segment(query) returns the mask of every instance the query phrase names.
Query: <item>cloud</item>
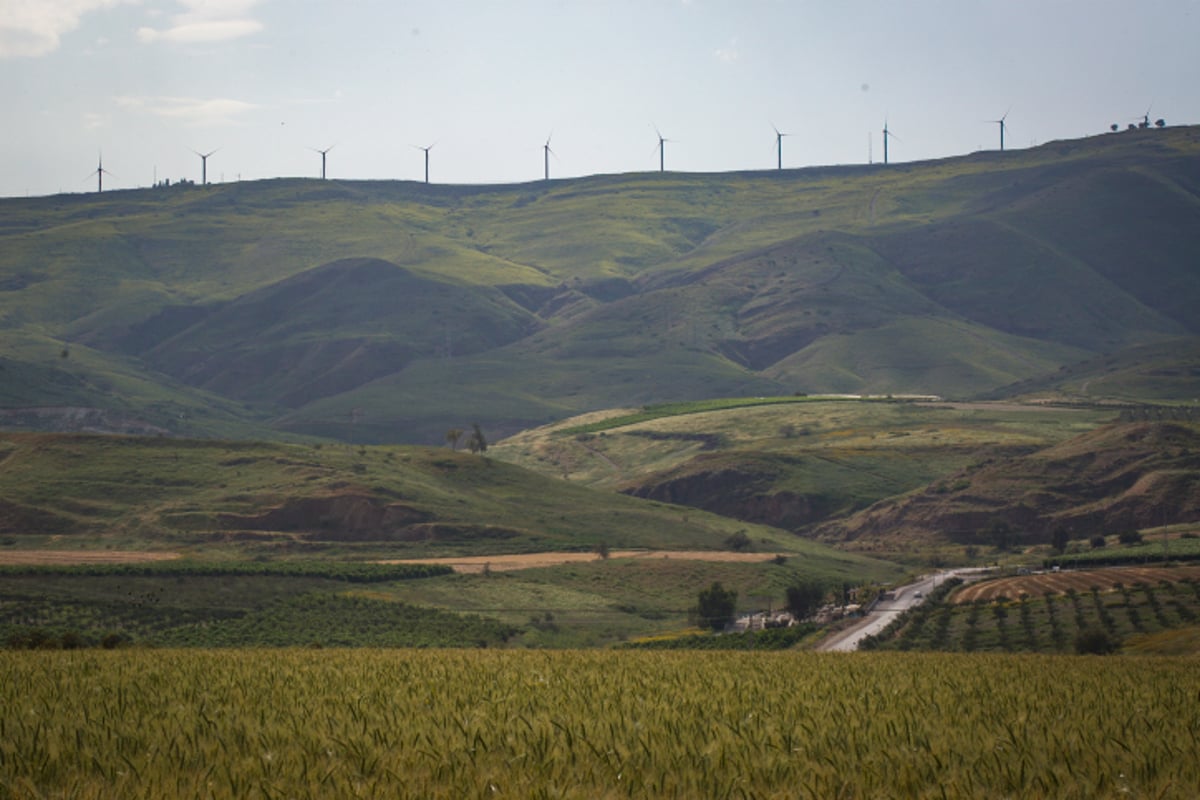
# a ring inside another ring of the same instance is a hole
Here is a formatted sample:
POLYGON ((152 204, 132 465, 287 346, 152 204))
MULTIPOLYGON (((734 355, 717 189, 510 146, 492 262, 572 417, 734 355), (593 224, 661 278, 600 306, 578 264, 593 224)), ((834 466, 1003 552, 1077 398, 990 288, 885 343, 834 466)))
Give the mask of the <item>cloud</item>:
POLYGON ((222 125, 234 123, 238 115, 257 109, 257 105, 229 98, 196 98, 161 96, 121 96, 115 98, 118 105, 127 109, 179 121, 193 125, 222 125))
POLYGON ((185 10, 172 16, 169 27, 162 28, 142 27, 138 29, 137 36, 142 42, 149 43, 163 41, 173 43, 210 43, 230 40, 255 34, 263 29, 262 23, 252 17, 252 13, 259 0, 178 0, 185 10))
POLYGON ((0 58, 37 57, 46 55, 58 49, 63 35, 77 28, 82 17, 87 13, 137 1, 133 0, 0 0, 0 58))
POLYGON ((725 47, 718 48, 713 52, 717 59, 725 63, 732 63, 737 61, 740 56, 737 39, 733 38, 725 47))

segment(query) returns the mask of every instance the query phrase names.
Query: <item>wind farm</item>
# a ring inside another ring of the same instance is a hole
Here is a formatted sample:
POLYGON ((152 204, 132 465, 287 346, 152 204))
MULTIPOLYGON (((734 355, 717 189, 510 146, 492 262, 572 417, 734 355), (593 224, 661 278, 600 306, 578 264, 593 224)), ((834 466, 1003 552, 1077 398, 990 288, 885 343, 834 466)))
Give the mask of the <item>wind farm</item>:
MULTIPOLYGON (((892 142, 901 140, 891 128, 889 118, 885 117, 881 132, 882 142, 882 165, 893 164, 892 142)), ((793 132, 780 130, 774 123, 770 123, 774 135, 775 171, 784 171, 783 138, 797 135, 793 132)), ((1165 120, 1160 118, 1152 123, 1148 107, 1143 114, 1124 128, 1132 131, 1167 128, 1165 120)), ((656 125, 652 124, 656 139, 655 150, 658 156, 658 172, 666 172, 665 155, 666 144, 677 141, 666 137, 656 125)), ((552 132, 541 144, 543 159, 542 180, 549 181, 551 177, 551 157, 558 157, 551 145, 554 136, 552 132)), ((999 149, 1002 153, 1009 148, 1007 119, 1011 111, 1011 106, 1001 117, 984 121, 999 127, 999 149)), ((200 185, 208 185, 207 160, 220 151, 220 147, 206 152, 193 149, 189 151, 201 159, 200 185)), ((426 145, 410 145, 423 153, 423 183, 430 184, 430 154, 437 142, 426 145)), ((323 148, 305 148, 321 156, 319 179, 328 180, 328 156, 336 144, 323 148)), ((100 159, 88 178, 97 177, 97 193, 104 190, 104 175, 113 176, 100 159)), ((873 135, 868 131, 868 144, 867 165, 873 164, 873 135)), ((1123 127, 1115 123, 1108 128, 1113 133, 1119 133, 1123 127)), ((819 164, 793 165, 790 169, 824 166, 819 164)), ((186 185, 192 182, 183 177, 175 185, 186 185)), ((166 180, 163 185, 170 186, 172 181, 166 180)), ((153 185, 159 185, 156 177, 153 185)), ((240 170, 237 179, 241 180, 240 170)))

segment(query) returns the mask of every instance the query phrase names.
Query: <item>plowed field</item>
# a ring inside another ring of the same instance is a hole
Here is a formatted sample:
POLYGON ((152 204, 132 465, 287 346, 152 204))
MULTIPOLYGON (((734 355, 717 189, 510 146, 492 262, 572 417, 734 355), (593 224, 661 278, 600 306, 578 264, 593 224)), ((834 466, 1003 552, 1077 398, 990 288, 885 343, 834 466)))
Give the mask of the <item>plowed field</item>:
POLYGON ((1186 580, 1200 580, 1200 566, 1193 565, 1181 567, 1128 567, 1046 573, 1000 578, 966 586, 950 596, 950 602, 960 604, 970 603, 980 599, 987 601, 1002 597, 1017 599, 1022 593, 1037 598, 1047 593, 1064 594, 1071 589, 1081 592, 1089 592, 1093 586, 1103 591, 1113 590, 1119 583, 1129 587, 1138 583, 1157 584, 1162 581, 1175 582, 1186 580))

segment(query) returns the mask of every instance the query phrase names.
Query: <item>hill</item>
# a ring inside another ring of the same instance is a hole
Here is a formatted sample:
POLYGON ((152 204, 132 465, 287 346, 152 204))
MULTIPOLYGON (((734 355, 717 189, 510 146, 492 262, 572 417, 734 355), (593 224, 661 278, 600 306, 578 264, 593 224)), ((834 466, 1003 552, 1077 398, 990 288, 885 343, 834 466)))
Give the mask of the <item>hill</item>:
POLYGON ((652 499, 685 505, 807 534, 820 523, 843 517, 887 498, 954 480, 951 476, 986 458, 1026 454, 1070 439, 1114 418, 1114 409, 1004 403, 956 403, 909 400, 810 396, 733 400, 647 408, 635 414, 592 415, 525 432, 499 443, 491 451, 498 457, 550 475, 652 499))
POLYGON ((385 646, 509 644, 535 646, 589 646, 686 627, 699 590, 717 580, 739 592, 744 607, 782 603, 788 585, 815 580, 830 586, 896 579, 903 572, 896 564, 833 550, 772 528, 551 479, 485 456, 415 446, 363 447, 190 439, 15 433, 0 435, 0 642, 73 634, 94 645, 110 634, 150 644, 211 646, 332 644, 385 646), (440 563, 447 558, 474 566, 454 573, 440 563), (438 562, 434 570, 394 562, 438 562))
POLYGON ((1054 530, 1061 527, 1077 540, 1169 524, 1200 521, 1200 424, 1184 421, 1113 423, 1049 447, 1018 455, 994 455, 907 495, 884 500, 849 517, 816 527, 814 534, 828 541, 840 541, 851 547, 872 543, 872 549, 893 549, 898 543, 941 542, 990 547, 1017 548, 1050 543, 1054 530))
MULTIPOLYGON (((1172 341, 1193 352, 1200 325, 1192 312, 1200 291, 1191 256, 1200 244, 1200 130, 1180 128, 1131 132, 925 163, 707 175, 635 174, 507 186, 433 186, 404 182, 280 180, 0 201, 1 401, 11 425, 58 429, 103 428, 211 436, 328 436, 363 442, 439 442, 448 427, 478 422, 494 437, 594 409, 713 397, 804 392, 916 393, 965 398, 1049 375, 1099 356, 1172 341)), ((1133 382, 1112 391, 1158 400, 1159 384, 1133 382)), ((1191 369, 1164 358, 1161 370, 1191 369)))

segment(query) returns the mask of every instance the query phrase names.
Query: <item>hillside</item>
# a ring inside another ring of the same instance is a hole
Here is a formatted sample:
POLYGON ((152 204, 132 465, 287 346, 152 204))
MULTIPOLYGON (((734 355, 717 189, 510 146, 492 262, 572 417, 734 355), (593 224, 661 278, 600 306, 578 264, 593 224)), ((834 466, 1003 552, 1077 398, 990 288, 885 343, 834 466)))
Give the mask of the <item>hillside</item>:
POLYGON ((804 545, 786 533, 577 486, 491 459, 445 448, 324 446, 147 437, 126 437, 47 434, 7 434, 0 437, 0 525, 7 546, 53 546, 74 549, 132 548, 247 556, 292 557, 312 553, 334 556, 393 558, 462 554, 514 553, 547 550, 590 551, 602 544, 615 548, 723 549, 725 539, 741 530, 766 550, 793 550, 804 545))
POLYGON ((1005 548, 1049 543, 1054 529, 1064 527, 1074 540, 1170 524, 1200 521, 1200 425, 1193 421, 1115 422, 1049 447, 1018 455, 993 455, 905 496, 886 499, 849 517, 818 526, 813 533, 820 538, 854 548, 889 550, 901 543, 938 542, 991 547, 999 544, 994 526, 1002 522, 1005 548))
MULTIPOLYGON (((725 396, 828 392, 937 394, 961 399, 1036 380, 1090 359, 1169 341, 1193 353, 1200 326, 1191 310, 1200 296, 1200 129, 1184 128, 1130 132, 924 163, 705 175, 662 173, 607 176, 506 186, 434 186, 405 182, 279 180, 0 201, 0 403, 9 424, 52 429, 106 428, 211 436, 326 436, 362 442, 440 442, 447 428, 478 422, 495 437, 593 409, 725 396)), ((1160 400, 1161 385, 1111 387, 1120 396, 1160 400)), ((1167 357, 1161 370, 1185 369, 1167 357)))
POLYGON ((884 499, 914 491, 952 475, 984 459, 1029 453, 1070 439, 1114 418, 1114 409, 1003 403, 958 403, 814 396, 731 400, 648 408, 634 415, 595 414, 528 431, 496 444, 491 454, 551 476, 665 502, 675 503, 806 534, 820 523, 846 516, 884 499))

